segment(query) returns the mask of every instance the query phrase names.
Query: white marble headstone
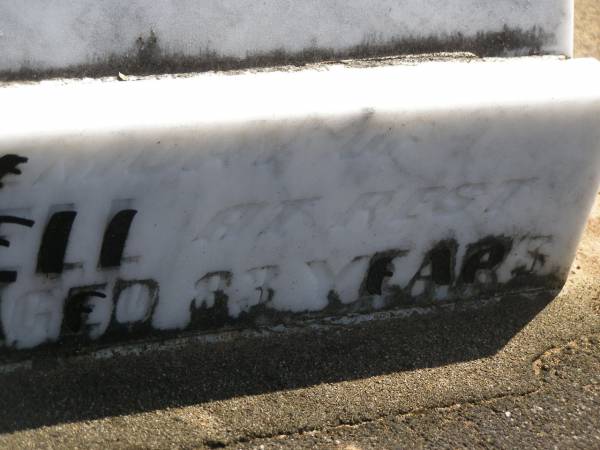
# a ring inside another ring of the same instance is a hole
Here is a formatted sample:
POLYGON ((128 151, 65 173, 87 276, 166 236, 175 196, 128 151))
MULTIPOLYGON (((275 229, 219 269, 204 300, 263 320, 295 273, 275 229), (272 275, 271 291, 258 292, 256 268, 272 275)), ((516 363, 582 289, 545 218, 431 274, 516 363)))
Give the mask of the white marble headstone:
POLYGON ((600 154, 600 63, 590 60, 563 61, 552 57, 478 62, 446 62, 355 68, 333 65, 326 69, 229 75, 215 74, 125 82, 97 80, 8 85, 0 89, 0 310, 4 346, 26 348, 61 339, 96 339, 152 330, 170 330, 226 324, 257 315, 278 315, 419 304, 559 287, 564 280, 598 185, 600 154))
POLYGON ((316 60, 443 51, 469 51, 488 56, 523 54, 572 54, 573 0, 263 0, 167 0, 159 1, 137 0, 55 0, 3 0, 0 4, 0 74, 35 78, 40 72, 82 74, 113 74, 118 70, 126 71, 165 72, 308 62, 316 60))

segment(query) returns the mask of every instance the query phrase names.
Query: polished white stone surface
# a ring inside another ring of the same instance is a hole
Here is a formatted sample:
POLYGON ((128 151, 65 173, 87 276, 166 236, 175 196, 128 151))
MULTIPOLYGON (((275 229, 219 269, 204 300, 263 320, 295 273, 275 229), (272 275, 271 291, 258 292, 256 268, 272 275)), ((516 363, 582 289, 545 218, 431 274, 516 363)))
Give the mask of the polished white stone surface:
MULTIPOLYGON (((28 69, 60 69, 70 66, 106 62, 109 57, 135 56, 138 38, 148 40, 151 30, 156 34, 162 57, 177 55, 205 57, 210 56, 241 58, 278 51, 294 53, 307 49, 327 49, 342 53, 353 47, 363 45, 382 45, 411 38, 423 39, 434 37, 442 39, 459 32, 467 38, 475 37, 478 33, 499 32, 504 28, 542 31, 549 36, 541 41, 541 52, 571 55, 572 51, 573 0, 375 0, 265 0, 260 2, 249 0, 166 0, 158 1, 136 0, 58 0, 50 2, 43 0, 3 0, 0 4, 0 72, 28 69)), ((532 49, 512 49, 526 53, 532 49)))
POLYGON ((227 295, 226 313, 233 319, 261 304, 271 311, 320 311, 329 304, 332 291, 342 306, 368 296, 374 308, 384 305, 387 296, 401 290, 410 298, 438 301, 466 298, 507 284, 516 274, 565 277, 598 185, 600 153, 600 63, 592 60, 525 59, 351 68, 335 64, 326 69, 229 75, 210 74, 124 82, 102 80, 56 81, 0 87, 0 237, 0 269, 6 282, 0 285, 2 327, 7 345, 23 349, 60 338, 61 329, 81 327, 90 338, 99 338, 114 329, 135 330, 146 323, 159 330, 188 327, 195 311, 213 307, 221 292, 227 295), (442 241, 449 253, 448 281, 427 254, 442 241), (376 256, 386 256, 382 278, 368 281, 376 256), (79 292, 86 311, 66 303, 79 292), (107 234, 110 222, 122 224, 107 234))

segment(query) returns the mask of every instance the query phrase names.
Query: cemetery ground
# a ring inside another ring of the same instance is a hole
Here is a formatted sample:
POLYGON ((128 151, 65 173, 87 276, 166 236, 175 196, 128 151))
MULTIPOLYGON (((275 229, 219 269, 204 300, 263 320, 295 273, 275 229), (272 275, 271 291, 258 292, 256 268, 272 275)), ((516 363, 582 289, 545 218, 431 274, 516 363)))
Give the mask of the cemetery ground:
MULTIPOLYGON (((565 288, 548 306, 535 299, 510 299, 475 311, 459 310, 405 320, 397 318, 345 327, 337 327, 203 345, 195 343, 122 357, 81 361, 37 360, 33 371, 16 371, 1 375, 0 447, 7 448, 279 448, 318 447, 339 449, 486 446, 509 448, 600 448, 600 199, 599 195, 565 288)), ((600 57, 600 1, 577 0, 576 55, 600 57)))

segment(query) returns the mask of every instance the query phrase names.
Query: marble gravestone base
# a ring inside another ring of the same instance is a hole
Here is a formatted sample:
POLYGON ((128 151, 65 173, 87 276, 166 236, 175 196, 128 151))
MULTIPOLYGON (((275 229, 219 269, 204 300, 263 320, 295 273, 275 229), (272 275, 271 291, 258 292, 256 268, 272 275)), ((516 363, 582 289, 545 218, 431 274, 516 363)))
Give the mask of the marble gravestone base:
POLYGON ((528 58, 477 62, 433 62, 410 66, 389 64, 363 69, 334 64, 323 70, 173 77, 128 82, 80 80, 7 85, 0 92, 0 283, 2 347, 29 348, 59 340, 99 340, 138 333, 231 325, 246 320, 277 320, 283 316, 427 304, 539 289, 556 289, 564 281, 598 185, 600 154, 600 63, 590 60, 528 58))
POLYGON ((0 4, 0 78, 42 78, 47 75, 114 75, 117 69, 125 73, 166 73, 263 66, 378 56, 396 56, 402 54, 467 51, 483 56, 546 54, 572 55, 573 0, 266 0, 258 2, 251 0, 165 0, 153 2, 145 0, 58 0, 50 2, 43 0, 3 0, 0 4))

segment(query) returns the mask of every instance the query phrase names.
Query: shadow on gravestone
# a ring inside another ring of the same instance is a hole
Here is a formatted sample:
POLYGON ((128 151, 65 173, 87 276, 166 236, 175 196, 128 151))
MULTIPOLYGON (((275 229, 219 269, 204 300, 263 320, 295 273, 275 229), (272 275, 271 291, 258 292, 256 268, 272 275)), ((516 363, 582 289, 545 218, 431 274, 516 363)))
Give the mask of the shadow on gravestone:
POLYGON ((64 423, 145 412, 172 407, 199 405, 218 400, 308 387, 326 383, 336 383, 425 368, 433 368, 488 357, 498 352, 553 299, 554 295, 547 293, 532 297, 514 296, 475 310, 454 311, 449 313, 370 322, 350 327, 331 327, 263 338, 248 338, 219 343, 203 344, 192 341, 176 351, 160 350, 127 357, 114 357, 106 360, 60 361, 52 353, 33 359, 33 369, 0 375, 0 404, 11 413, 0 416, 0 433, 64 423))

